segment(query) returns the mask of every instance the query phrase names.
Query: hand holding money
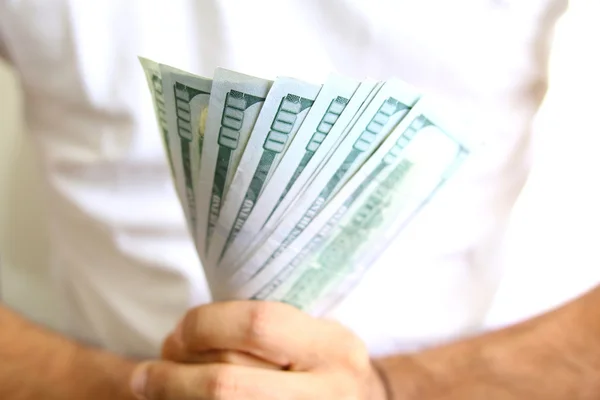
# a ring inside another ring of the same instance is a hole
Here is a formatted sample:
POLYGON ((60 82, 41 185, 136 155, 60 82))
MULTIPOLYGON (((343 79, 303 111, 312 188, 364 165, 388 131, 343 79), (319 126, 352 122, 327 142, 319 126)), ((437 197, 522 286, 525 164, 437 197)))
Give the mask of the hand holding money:
POLYGON ((398 398, 415 399, 544 398, 572 398, 594 393, 586 383, 598 367, 588 360, 597 336, 592 334, 588 318, 578 319, 572 315, 592 315, 597 309, 599 290, 557 312, 506 329, 413 354, 393 355, 376 361, 383 374, 376 374, 359 339, 338 325, 317 318, 350 293, 378 257, 428 203, 474 152, 468 132, 449 127, 446 110, 399 79, 360 82, 334 75, 321 86, 286 77, 269 81, 218 68, 212 81, 145 60, 145 69, 156 106, 156 112, 182 205, 215 300, 222 300, 190 311, 182 326, 181 334, 172 334, 167 342, 166 360, 139 367, 146 398, 295 398, 384 398, 387 390, 398 398), (563 367, 566 359, 579 361, 580 376, 563 367), (547 385, 547 376, 555 376, 556 385, 547 385), (581 346, 581 338, 589 338, 587 346, 581 346))
POLYGON ((180 330, 171 339, 175 363, 161 361, 140 365, 134 375, 134 392, 146 400, 214 399, 315 399, 320 398, 386 400, 384 386, 371 364, 366 347, 352 332, 331 321, 318 319, 287 305, 273 302, 234 301, 205 305, 189 311, 182 322, 180 330), (226 360, 215 358, 215 349, 231 349, 228 353, 232 359, 226 360))
POLYGON ((321 85, 281 76, 272 81, 218 68, 211 80, 141 58, 155 104, 155 109, 179 197, 212 293, 215 300, 265 300, 283 302, 319 315, 345 296, 375 262, 378 256, 448 180, 473 150, 463 132, 448 129, 440 110, 411 86, 397 79, 379 82, 368 79, 362 82, 333 74, 321 85))

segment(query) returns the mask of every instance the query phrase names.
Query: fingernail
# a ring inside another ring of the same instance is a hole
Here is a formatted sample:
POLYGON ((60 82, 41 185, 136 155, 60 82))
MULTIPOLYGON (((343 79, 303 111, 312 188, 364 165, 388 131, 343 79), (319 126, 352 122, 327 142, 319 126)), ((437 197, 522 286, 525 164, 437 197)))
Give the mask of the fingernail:
POLYGON ((142 400, 146 399, 145 393, 146 389, 146 385, 148 376, 148 365, 142 365, 135 370, 132 377, 130 386, 132 392, 138 399, 142 400))

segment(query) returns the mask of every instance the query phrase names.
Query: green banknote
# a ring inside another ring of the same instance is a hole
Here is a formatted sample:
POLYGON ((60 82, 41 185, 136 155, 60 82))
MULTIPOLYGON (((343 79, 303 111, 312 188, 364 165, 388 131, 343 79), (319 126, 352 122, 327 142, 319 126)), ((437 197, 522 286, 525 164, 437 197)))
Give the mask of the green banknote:
POLYGON ((468 129, 465 124, 450 130, 449 118, 455 122, 467 114, 450 104, 436 104, 427 96, 424 100, 415 88, 395 78, 380 82, 371 79, 359 80, 333 74, 321 85, 289 77, 279 77, 272 81, 217 67, 211 80, 140 57, 175 186, 197 248, 214 300, 251 299, 283 302, 319 316, 349 293, 384 250, 402 239, 403 230, 449 180, 475 149, 466 131, 479 135, 482 129, 468 129), (440 111, 447 113, 440 119, 440 111))
POLYGON ((354 80, 346 79, 334 75, 324 85, 308 115, 274 175, 266 187, 240 233, 227 250, 220 263, 220 268, 232 271, 234 265, 248 259, 252 249, 258 247, 272 232, 266 226, 271 219, 278 221, 294 203, 305 188, 309 186, 322 164, 329 159, 339 143, 348 133, 383 84, 370 79, 361 83, 346 104, 342 106, 354 84, 354 80))
POLYGON ((253 129, 260 114, 265 100, 271 88, 272 81, 254 77, 219 68, 214 74, 212 93, 209 105, 201 164, 199 186, 203 189, 198 192, 199 202, 198 213, 197 246, 199 250, 201 259, 205 261, 211 239, 233 179, 253 129))
POLYGON ((170 154, 167 114, 162 84, 162 76, 160 70, 159 64, 143 57, 139 57, 140 63, 142 64, 154 106, 155 114, 160 131, 167 158, 169 163, 171 173, 174 179, 174 168, 171 153, 170 154))
POLYGON ((244 224, 270 178, 274 173, 312 106, 322 86, 285 77, 275 81, 268 95, 262 110, 252 132, 245 152, 240 162, 239 171, 235 176, 212 238, 208 255, 208 262, 212 265, 217 265, 227 245, 234 240, 244 224))
POLYGON ((193 236, 196 236, 197 226, 197 208, 196 189, 203 144, 202 125, 203 116, 207 110, 211 94, 212 80, 193 75, 183 71, 164 65, 159 65, 160 72, 162 77, 162 89, 166 111, 166 118, 168 129, 168 147, 170 151, 176 183, 181 201, 184 205, 184 212, 188 221, 189 228, 193 236))
POLYGON ((414 88, 399 81, 387 81, 378 92, 364 112, 335 150, 331 157, 294 206, 273 231, 269 237, 244 263, 241 269, 233 272, 236 280, 250 280, 262 271, 276 258, 289 247, 324 206, 364 163, 387 136, 399 123, 420 98, 414 88))
POLYGON ((380 253, 399 232, 453 174, 469 154, 469 146, 461 139, 448 133, 439 123, 439 119, 423 105, 418 105, 386 140, 373 156, 309 225, 298 238, 293 249, 289 249, 244 287, 235 286, 238 295, 245 298, 286 302, 304 310, 314 312, 316 308, 325 309, 348 292, 350 288, 375 261, 380 253))

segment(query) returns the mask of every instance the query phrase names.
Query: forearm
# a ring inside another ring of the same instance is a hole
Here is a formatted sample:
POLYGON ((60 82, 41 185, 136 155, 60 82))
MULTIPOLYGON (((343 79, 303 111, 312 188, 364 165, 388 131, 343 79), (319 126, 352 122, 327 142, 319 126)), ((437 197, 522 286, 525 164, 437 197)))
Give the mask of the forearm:
POLYGON ((74 399, 99 400, 130 400, 134 398, 129 394, 128 383, 129 376, 134 366, 133 362, 102 351, 84 347, 58 335, 33 325, 0 305, 0 399, 23 400, 70 400, 74 399))
POLYGON ((378 361, 389 381, 394 400, 435 400, 504 399, 552 400, 593 399, 600 398, 600 287, 561 308, 529 321, 498 331, 426 351, 415 355, 392 357, 378 361))

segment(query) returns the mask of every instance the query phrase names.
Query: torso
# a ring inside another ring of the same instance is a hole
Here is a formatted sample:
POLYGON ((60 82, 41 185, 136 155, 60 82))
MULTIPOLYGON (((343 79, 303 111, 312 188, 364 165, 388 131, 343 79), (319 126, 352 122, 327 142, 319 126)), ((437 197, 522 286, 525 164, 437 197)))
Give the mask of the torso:
POLYGON ((24 0, 0 2, 0 33, 23 82, 28 128, 38 145, 47 181, 55 265, 61 284, 51 289, 64 291, 67 330, 77 336, 123 353, 155 355, 162 338, 187 308, 210 299, 172 184, 138 55, 206 76, 219 66, 267 78, 285 74, 319 82, 332 70, 358 78, 385 79, 394 76, 456 104, 475 107, 486 119, 488 146, 430 205, 383 255, 361 283, 329 316, 340 320, 365 339, 374 353, 413 349, 480 328, 502 271, 496 257, 506 220, 527 173, 529 125, 545 91, 545 56, 552 26, 566 1, 419 0, 323 1, 312 0, 270 1, 160 1, 98 2, 24 0))

